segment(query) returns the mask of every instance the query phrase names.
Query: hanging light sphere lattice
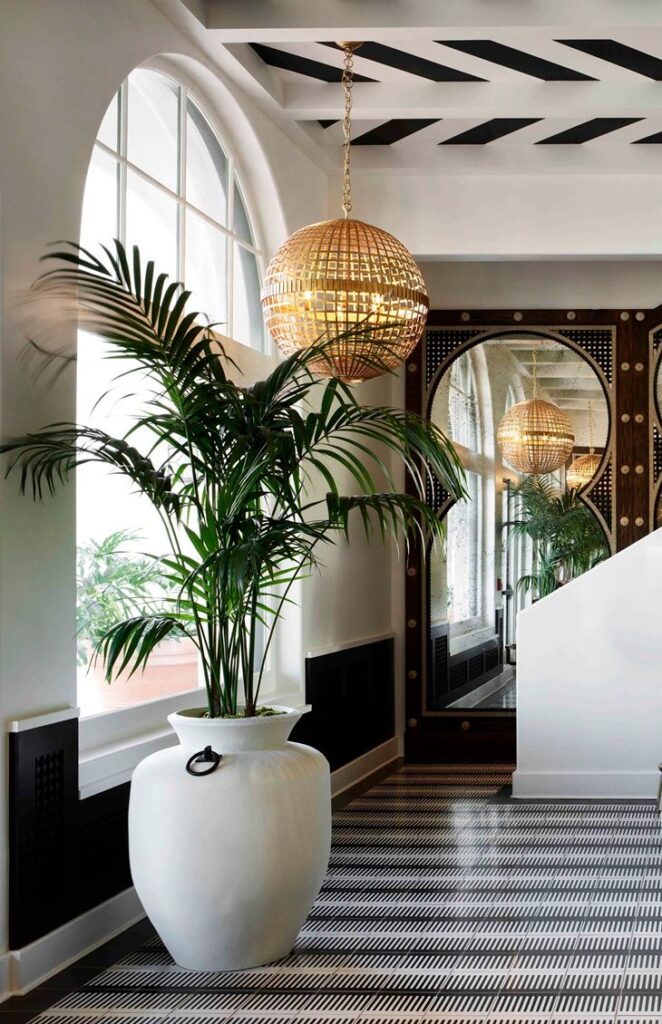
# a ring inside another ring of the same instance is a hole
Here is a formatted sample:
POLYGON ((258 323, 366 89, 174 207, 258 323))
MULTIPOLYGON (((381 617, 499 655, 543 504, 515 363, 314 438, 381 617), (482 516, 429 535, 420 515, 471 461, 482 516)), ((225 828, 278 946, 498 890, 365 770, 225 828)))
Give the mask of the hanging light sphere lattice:
POLYGON ((572 453, 574 438, 572 425, 566 414, 558 406, 536 397, 513 406, 504 416, 497 431, 497 440, 504 459, 515 470, 532 475, 542 475, 553 472, 565 463, 572 453))
POLYGON ((586 485, 594 477, 601 462, 601 456, 592 452, 591 453, 575 458, 570 466, 566 475, 566 482, 567 486, 573 489, 578 489, 586 485))
POLYGON ((344 53, 342 81, 344 95, 342 206, 344 218, 325 221, 306 226, 290 236, 273 257, 267 270, 262 300, 265 324, 279 347, 287 355, 323 343, 324 351, 308 365, 319 374, 358 383, 397 367, 415 347, 424 329, 429 303, 422 275, 409 251, 389 232, 350 217, 352 202, 350 166, 353 57, 361 42, 338 42, 338 46, 344 53))
POLYGON ((330 342, 323 358, 313 363, 312 368, 322 376, 338 376, 345 380, 364 380, 394 368, 407 358, 419 340, 425 324, 429 303, 421 272, 407 249, 390 233, 358 220, 346 218, 325 221, 304 227, 291 236, 274 255, 267 270, 262 302, 267 327, 281 350, 287 355, 320 342, 330 342))

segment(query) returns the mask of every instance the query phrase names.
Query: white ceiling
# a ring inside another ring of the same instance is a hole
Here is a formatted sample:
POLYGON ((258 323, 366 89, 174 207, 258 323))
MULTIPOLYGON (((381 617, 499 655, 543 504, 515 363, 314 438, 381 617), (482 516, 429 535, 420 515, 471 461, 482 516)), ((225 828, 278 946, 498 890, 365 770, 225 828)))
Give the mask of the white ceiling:
POLYGON ((339 163, 343 95, 337 80, 343 53, 328 43, 347 38, 367 41, 355 58, 356 73, 371 81, 357 81, 354 87, 353 163, 359 168, 458 173, 658 173, 662 143, 662 0, 389 0, 188 0, 188 6, 226 56, 225 64, 254 99, 305 134, 328 164, 339 163))

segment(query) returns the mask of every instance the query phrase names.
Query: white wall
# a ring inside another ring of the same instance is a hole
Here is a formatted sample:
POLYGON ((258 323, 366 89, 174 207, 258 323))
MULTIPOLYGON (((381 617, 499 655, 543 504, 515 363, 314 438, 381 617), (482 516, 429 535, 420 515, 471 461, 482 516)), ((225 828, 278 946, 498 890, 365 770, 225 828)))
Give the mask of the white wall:
MULTIPOLYGON (((363 171, 353 179, 354 215, 370 223, 378 224, 398 236, 420 259, 512 259, 613 257, 618 258, 659 258, 662 254, 662 176, 649 174, 472 175, 427 175, 363 171)), ((329 194, 337 209, 338 183, 332 181, 329 194)))
POLYGON ((652 308, 662 303, 662 260, 598 260, 481 260, 475 261, 421 260, 420 265, 429 291, 431 308, 448 309, 545 309, 652 308))
POLYGON ((658 764, 662 759, 662 634, 658 617, 662 601, 662 533, 660 529, 524 611, 518 616, 517 770, 512 784, 515 797, 654 797, 659 777, 658 764))

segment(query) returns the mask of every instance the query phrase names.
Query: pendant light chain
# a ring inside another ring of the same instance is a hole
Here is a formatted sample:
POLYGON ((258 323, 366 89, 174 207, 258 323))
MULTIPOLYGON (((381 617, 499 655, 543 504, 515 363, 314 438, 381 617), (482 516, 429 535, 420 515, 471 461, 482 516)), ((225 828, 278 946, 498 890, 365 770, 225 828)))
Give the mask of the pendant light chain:
POLYGON ((538 397, 537 363, 537 353, 535 347, 532 352, 532 399, 537 401, 538 397))
POLYGON ((343 125, 343 134, 344 138, 343 149, 343 172, 342 207, 345 218, 348 218, 352 205, 350 169, 351 125, 353 70, 353 47, 347 46, 344 50, 344 65, 341 79, 344 91, 345 101, 345 111, 343 125))
POLYGON ((590 399, 588 402, 588 416, 589 438, 589 452, 592 456, 594 453, 593 430, 593 423, 592 402, 590 399))

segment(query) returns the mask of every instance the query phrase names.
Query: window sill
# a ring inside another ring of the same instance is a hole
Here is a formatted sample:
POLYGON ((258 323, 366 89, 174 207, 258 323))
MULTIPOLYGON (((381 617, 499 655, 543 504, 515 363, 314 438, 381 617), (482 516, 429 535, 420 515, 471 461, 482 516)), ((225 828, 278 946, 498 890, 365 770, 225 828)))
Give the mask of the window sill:
POLYGON ((168 726, 127 741, 108 744, 82 754, 79 761, 79 798, 84 799, 130 781, 133 771, 140 761, 152 753, 176 744, 177 740, 172 728, 168 726))

